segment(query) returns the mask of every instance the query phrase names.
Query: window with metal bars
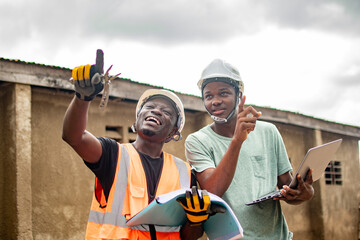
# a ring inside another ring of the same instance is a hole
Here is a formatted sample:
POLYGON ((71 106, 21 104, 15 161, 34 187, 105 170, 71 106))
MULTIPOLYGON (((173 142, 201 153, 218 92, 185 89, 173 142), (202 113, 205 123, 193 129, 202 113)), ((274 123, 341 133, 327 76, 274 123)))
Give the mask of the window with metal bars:
POLYGON ((111 138, 117 141, 118 142, 122 142, 124 141, 123 136, 123 132, 122 134, 123 128, 120 126, 106 126, 106 137, 111 138))
POLYGON ((341 162, 339 161, 330 161, 330 162, 325 170, 325 183, 328 185, 342 185, 342 181, 341 166, 341 162))
POLYGON ((135 141, 136 139, 136 133, 133 133, 132 129, 129 126, 127 129, 127 133, 123 131, 127 128, 120 126, 106 126, 106 132, 105 136, 113 139, 120 143, 131 143, 135 141))

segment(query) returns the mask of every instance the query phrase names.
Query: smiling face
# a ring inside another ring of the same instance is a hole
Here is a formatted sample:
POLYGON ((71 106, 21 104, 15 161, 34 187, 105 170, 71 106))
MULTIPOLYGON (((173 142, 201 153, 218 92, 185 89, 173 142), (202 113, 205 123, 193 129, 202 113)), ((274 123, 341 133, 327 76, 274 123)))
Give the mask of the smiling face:
POLYGON ((234 108, 236 103, 236 92, 233 86, 224 82, 219 81, 215 81, 207 84, 203 89, 203 98, 204 104, 209 113, 214 116, 220 118, 226 118, 231 112, 234 108))
POLYGON ((147 101, 142 107, 138 114, 136 124, 136 128, 138 133, 142 138, 152 140, 150 141, 162 142, 177 130, 176 125, 177 117, 177 113, 175 109, 171 103, 167 98, 159 97, 154 97, 147 101))

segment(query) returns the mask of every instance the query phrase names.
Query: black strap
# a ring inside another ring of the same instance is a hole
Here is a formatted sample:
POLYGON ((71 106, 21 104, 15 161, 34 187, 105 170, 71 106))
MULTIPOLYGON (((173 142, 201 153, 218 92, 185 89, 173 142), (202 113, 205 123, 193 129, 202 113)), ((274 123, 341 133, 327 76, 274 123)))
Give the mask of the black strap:
POLYGON ((150 224, 149 227, 150 232, 151 240, 156 240, 157 239, 156 236, 156 230, 154 225, 152 224, 150 224))

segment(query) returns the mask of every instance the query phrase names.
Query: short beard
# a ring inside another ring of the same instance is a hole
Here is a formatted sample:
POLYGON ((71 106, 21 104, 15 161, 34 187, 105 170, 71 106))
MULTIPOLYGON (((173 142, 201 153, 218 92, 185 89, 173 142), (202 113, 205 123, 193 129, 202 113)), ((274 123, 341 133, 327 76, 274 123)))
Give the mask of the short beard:
POLYGON ((149 136, 150 137, 155 135, 155 132, 148 130, 144 130, 143 133, 145 136, 149 136))

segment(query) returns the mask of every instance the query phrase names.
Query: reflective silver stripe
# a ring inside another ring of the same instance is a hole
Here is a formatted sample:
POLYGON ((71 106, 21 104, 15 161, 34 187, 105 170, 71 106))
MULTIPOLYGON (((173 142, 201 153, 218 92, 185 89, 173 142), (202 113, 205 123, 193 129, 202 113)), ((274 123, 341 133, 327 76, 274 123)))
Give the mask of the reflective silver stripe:
POLYGON ((125 147, 121 144, 121 158, 118 173, 115 191, 114 194, 111 212, 103 213, 91 210, 89 217, 89 221, 101 224, 110 224, 115 225, 121 227, 126 227, 126 222, 125 217, 122 213, 123 206, 126 190, 127 181, 129 166, 129 161, 130 159, 129 154, 125 147))
POLYGON ((178 169, 179 174, 180 184, 181 188, 189 188, 190 186, 190 178, 189 174, 188 169, 185 162, 179 158, 172 156, 176 165, 178 169))
MULTIPOLYGON (((182 226, 171 227, 167 226, 163 226, 155 225, 156 232, 179 232, 181 227, 182 226)), ((128 227, 135 230, 146 231, 150 231, 148 225, 136 225, 138 226, 128 227)))
MULTIPOLYGON (((126 193, 126 189, 128 177, 129 166, 130 158, 129 153, 124 145, 120 145, 121 147, 121 154, 120 165, 118 171, 117 179, 114 194, 111 212, 106 212, 104 213, 92 210, 90 212, 88 221, 100 224, 109 224, 114 225, 120 227, 124 227, 142 231, 149 231, 148 225, 139 225, 132 227, 126 226, 126 221, 125 217, 122 213, 123 206, 126 193)), ((190 186, 188 170, 186 166, 185 162, 178 158, 173 156, 174 161, 178 169, 181 188, 187 188, 190 186)), ((180 226, 175 227, 163 226, 156 226, 156 232, 180 232, 180 226)))

